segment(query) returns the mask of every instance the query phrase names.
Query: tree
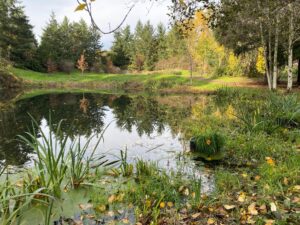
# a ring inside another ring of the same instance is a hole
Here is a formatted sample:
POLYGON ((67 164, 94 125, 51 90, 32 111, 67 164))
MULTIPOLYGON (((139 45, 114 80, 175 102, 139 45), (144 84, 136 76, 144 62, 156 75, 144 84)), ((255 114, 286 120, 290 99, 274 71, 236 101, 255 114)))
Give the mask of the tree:
POLYGON ((65 65, 75 65, 83 52, 85 52, 85 61, 91 66, 93 66, 100 62, 100 55, 101 47, 100 39, 101 37, 98 31, 93 28, 88 26, 84 20, 77 22, 70 23, 66 16, 61 24, 56 19, 54 14, 52 14, 49 22, 44 30, 41 40, 41 43, 38 50, 39 56, 42 60, 43 65, 46 65, 49 59, 58 66, 60 70, 64 70, 65 65))
POLYGON ((24 8, 17 1, 13 0, 8 1, 4 0, 0 0, 0 10, 1 14, 0 25, 0 48, 2 57, 3 57, 14 62, 16 66, 30 68, 30 69, 34 67, 34 59, 37 46, 37 42, 32 31, 32 27, 33 28, 24 12, 24 8))
POLYGON ((88 65, 85 59, 84 53, 82 54, 81 55, 79 60, 78 58, 77 64, 77 68, 81 70, 83 76, 84 71, 87 69, 88 69, 88 65))
POLYGON ((157 49, 157 59, 159 60, 167 58, 167 32, 165 26, 161 23, 160 22, 157 26, 156 31, 157 32, 155 36, 157 49))
POLYGON ((127 68, 130 63, 131 59, 131 55, 133 38, 129 27, 128 25, 125 29, 115 32, 113 45, 111 50, 112 52, 112 60, 114 65, 123 68, 127 68))

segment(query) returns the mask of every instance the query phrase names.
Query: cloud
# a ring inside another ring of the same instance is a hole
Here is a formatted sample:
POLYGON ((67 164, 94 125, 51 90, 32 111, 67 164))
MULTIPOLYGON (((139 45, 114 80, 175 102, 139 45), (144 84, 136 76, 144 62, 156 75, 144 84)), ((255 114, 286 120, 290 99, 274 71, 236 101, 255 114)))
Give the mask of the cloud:
MULTIPOLYGON (((29 16, 31 24, 34 26, 34 32, 39 40, 42 33, 42 31, 49 19, 52 10, 54 11, 59 21, 61 21, 65 15, 72 21, 77 21, 83 18, 86 22, 90 23, 90 20, 86 12, 73 12, 77 4, 76 0, 46 0, 23 0, 23 4, 25 7, 26 14, 29 16)), ((154 26, 161 22, 167 26, 169 17, 167 16, 168 6, 170 4, 170 0, 163 0, 156 2, 148 0, 135 0, 136 5, 128 17, 124 25, 129 25, 134 28, 138 20, 145 22, 149 20, 154 26)), ((131 0, 97 0, 93 7, 95 21, 105 31, 112 29, 120 23, 130 7, 134 2, 131 0)), ((113 35, 103 35, 102 40, 105 49, 110 48, 113 40, 113 35)))

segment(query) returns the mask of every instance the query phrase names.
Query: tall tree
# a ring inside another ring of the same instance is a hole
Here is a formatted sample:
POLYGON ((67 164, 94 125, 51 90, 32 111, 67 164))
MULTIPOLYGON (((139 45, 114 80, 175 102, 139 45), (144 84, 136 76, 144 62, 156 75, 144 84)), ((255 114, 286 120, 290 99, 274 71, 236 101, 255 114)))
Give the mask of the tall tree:
POLYGON ((123 68, 127 68, 131 61, 131 55, 133 38, 129 27, 128 25, 125 29, 115 32, 114 36, 114 40, 112 48, 112 60, 114 65, 123 68))
POLYGON ((8 1, 6 0, 0 0, 0 10, 1 14, 0 25, 0 45, 2 56, 14 62, 16 66, 31 68, 37 46, 37 42, 32 31, 33 27, 30 25, 29 20, 25 14, 24 9, 17 1, 13 0, 8 1))

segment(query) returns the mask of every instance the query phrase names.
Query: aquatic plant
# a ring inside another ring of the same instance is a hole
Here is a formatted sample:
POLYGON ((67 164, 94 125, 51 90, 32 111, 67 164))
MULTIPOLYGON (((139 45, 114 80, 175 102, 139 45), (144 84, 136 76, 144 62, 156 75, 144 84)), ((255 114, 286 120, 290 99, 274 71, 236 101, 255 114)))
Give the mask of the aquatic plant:
MULTIPOLYGON (((21 221, 23 211, 26 210, 29 205, 33 202, 47 203, 43 201, 36 198, 36 196, 43 196, 49 198, 52 196, 42 194, 43 188, 38 189, 31 193, 26 187, 19 187, 14 184, 12 184, 7 176, 4 182, 0 186, 0 225, 10 225, 21 221)), ((3 175, 4 171, 2 169, 1 174, 3 175)))
POLYGON ((45 134, 43 130, 39 127, 38 123, 33 119, 33 127, 37 127, 38 133, 36 133, 34 128, 32 133, 27 133, 27 137, 23 136, 19 137, 35 151, 37 158, 34 160, 35 170, 28 174, 28 179, 25 181, 32 191, 42 187, 56 197, 60 197, 63 183, 67 186, 70 184, 74 188, 78 188, 90 174, 90 169, 113 164, 117 162, 110 162, 106 160, 104 155, 98 156, 95 154, 102 139, 106 128, 102 132, 96 143, 92 149, 90 149, 90 144, 94 137, 95 136, 90 137, 82 147, 80 139, 76 139, 72 141, 68 135, 64 135, 61 129, 61 125, 63 121, 60 121, 56 130, 53 130, 53 126, 51 124, 51 118, 49 118, 50 124, 48 134, 45 134))
POLYGON ((127 148, 125 151, 121 150, 120 153, 120 169, 122 176, 127 177, 131 176, 133 173, 133 165, 128 163, 127 158, 128 158, 127 153, 127 148))
POLYGON ((68 136, 63 136, 60 128, 63 121, 60 121, 58 125, 56 130, 53 130, 52 126, 49 126, 49 131, 48 135, 45 134, 36 121, 32 119, 33 126, 38 127, 39 134, 37 134, 34 128, 32 133, 27 132, 27 137, 23 136, 19 136, 21 140, 22 140, 32 148, 35 152, 37 157, 34 161, 36 175, 37 175, 35 184, 39 187, 43 187, 47 189, 51 194, 57 197, 61 197, 61 187, 64 179, 67 173, 68 166, 67 163, 67 151, 68 147, 67 143, 68 139, 68 136), (41 136, 39 139, 40 134, 41 136))
POLYGON ((209 133, 200 135, 193 137, 190 141, 190 146, 191 150, 197 157, 204 158, 204 159, 209 161, 214 160, 219 160, 223 158, 224 154, 224 149, 225 141, 224 137, 217 133, 211 132, 209 133))

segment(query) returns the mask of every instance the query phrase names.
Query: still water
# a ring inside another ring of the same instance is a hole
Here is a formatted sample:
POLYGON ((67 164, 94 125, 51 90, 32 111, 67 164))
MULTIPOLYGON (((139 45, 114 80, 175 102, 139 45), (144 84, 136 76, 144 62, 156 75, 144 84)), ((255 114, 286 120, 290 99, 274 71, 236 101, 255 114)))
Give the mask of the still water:
POLYGON ((180 156, 187 150, 188 143, 180 132, 179 122, 190 116, 192 102, 197 101, 198 96, 160 96, 120 95, 77 93, 66 93, 62 94, 48 94, 29 97, 12 102, 1 99, 0 112, 0 160, 9 165, 20 166, 30 166, 34 157, 33 150, 18 139, 18 135, 24 135, 33 129, 30 115, 36 120, 42 130, 47 134, 50 125, 55 129, 62 119, 61 131, 72 140, 80 138, 83 143, 92 135, 91 149, 95 144, 103 132, 103 139, 97 149, 97 154, 104 154, 108 159, 112 159, 120 155, 120 150, 127 150, 129 162, 134 163, 138 158, 147 161, 156 161, 162 167, 168 169, 181 169, 200 176, 203 182, 210 183, 209 174, 204 173, 205 169, 198 166, 193 161, 180 156))

